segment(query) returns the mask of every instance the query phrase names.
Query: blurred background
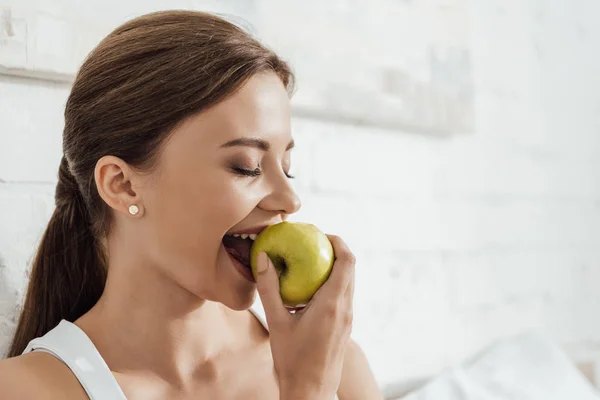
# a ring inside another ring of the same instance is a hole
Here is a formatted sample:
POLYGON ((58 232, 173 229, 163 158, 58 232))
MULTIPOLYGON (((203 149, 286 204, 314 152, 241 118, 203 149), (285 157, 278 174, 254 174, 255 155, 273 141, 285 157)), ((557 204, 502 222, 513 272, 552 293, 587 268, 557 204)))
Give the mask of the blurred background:
POLYGON ((128 18, 159 9, 185 8, 217 12, 248 29, 291 62, 297 71, 298 89, 293 101, 295 141, 292 173, 304 207, 293 219, 311 222, 346 239, 358 258, 354 337, 365 350, 379 383, 387 388, 444 373, 497 342, 525 332, 540 332, 594 380, 594 366, 600 356, 600 3, 595 0, 352 0, 287 2, 270 0, 202 1, 152 1, 1 0, 0 5, 0 355, 6 350, 26 283, 26 271, 36 243, 54 207, 53 193, 61 155, 62 115, 71 80, 84 57, 101 38, 128 18))

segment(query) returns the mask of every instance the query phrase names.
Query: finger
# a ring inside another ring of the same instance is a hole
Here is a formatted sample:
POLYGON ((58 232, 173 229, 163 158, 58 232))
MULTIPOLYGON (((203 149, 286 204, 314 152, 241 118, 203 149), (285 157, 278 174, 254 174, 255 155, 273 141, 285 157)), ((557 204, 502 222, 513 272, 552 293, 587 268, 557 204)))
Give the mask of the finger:
POLYGON ((287 313, 280 295, 279 278, 274 266, 266 253, 262 252, 257 257, 257 288, 267 319, 267 323, 270 325, 274 323, 278 320, 284 317, 287 313))
POLYGON ((354 291, 355 287, 355 268, 352 273, 351 279, 347 287, 345 292, 344 297, 345 302, 348 307, 352 308, 353 304, 354 291))
POLYGON ((347 288, 342 301, 343 307, 345 310, 345 320, 348 324, 347 334, 349 338, 349 336, 352 330, 352 324, 354 312, 354 305, 353 300, 355 284, 355 274, 353 273, 350 281, 347 288))
POLYGON ((324 292, 333 292, 336 297, 344 294, 354 274, 355 261, 355 257, 343 240, 337 236, 331 235, 327 235, 334 249, 335 258, 335 262, 330 276, 323 286, 324 292))

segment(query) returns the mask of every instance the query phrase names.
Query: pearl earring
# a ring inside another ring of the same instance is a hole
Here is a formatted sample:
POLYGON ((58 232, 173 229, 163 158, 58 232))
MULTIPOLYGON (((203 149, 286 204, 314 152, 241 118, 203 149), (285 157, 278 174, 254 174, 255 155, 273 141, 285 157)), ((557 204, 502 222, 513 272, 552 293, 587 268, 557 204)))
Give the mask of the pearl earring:
POLYGON ((131 215, 137 215, 139 212, 139 207, 136 205, 130 205, 128 210, 131 215))

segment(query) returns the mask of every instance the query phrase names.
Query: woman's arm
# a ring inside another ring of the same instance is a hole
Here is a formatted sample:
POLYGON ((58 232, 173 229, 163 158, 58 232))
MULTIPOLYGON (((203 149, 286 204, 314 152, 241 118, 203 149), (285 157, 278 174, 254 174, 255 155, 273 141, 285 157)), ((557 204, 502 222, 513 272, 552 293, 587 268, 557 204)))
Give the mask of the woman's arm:
POLYGON ((24 355, 0 361, 0 399, 5 400, 41 399, 49 400, 66 399, 89 399, 84 390, 67 366, 52 355, 41 352, 33 352, 24 355))
POLYGON ((358 344, 352 340, 350 340, 345 354, 340 385, 337 393, 340 400, 383 400, 384 398, 369 366, 368 362, 364 353, 358 344))

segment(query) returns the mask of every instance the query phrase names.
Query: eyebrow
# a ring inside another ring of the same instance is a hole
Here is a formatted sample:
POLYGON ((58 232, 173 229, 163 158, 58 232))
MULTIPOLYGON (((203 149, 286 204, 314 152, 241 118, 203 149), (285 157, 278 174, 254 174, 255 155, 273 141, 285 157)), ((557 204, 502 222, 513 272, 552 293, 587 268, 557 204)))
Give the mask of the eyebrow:
MULTIPOLYGON (((228 148, 232 147, 239 146, 251 147, 259 149, 266 152, 271 148, 270 143, 262 139, 252 138, 241 138, 235 139, 227 142, 219 147, 224 148, 228 148)), ((286 146, 286 151, 292 149, 295 145, 294 139, 286 146)))

